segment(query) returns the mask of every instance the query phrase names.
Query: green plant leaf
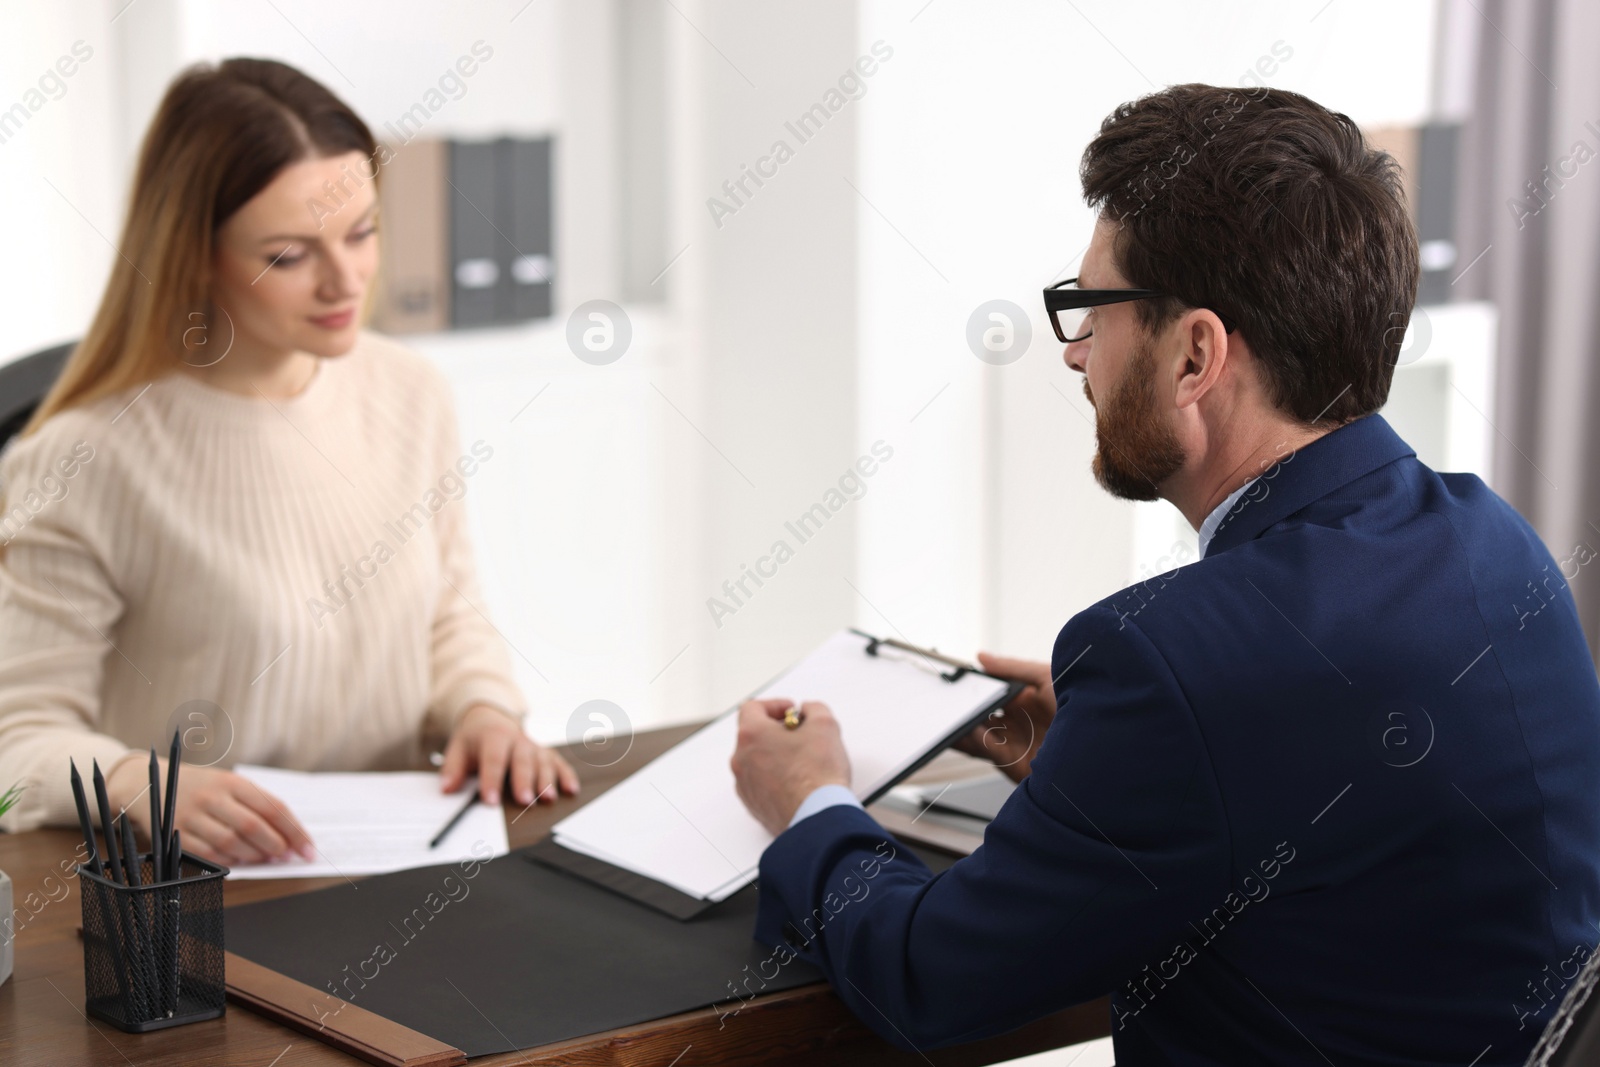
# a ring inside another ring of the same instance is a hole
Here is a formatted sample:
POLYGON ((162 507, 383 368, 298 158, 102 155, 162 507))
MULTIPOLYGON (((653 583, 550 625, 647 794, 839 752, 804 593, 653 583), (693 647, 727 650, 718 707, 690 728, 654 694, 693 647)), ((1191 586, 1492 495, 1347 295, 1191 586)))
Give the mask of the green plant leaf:
POLYGON ((20 783, 9 788, 4 794, 0 794, 0 816, 4 815, 17 803, 24 788, 20 783))

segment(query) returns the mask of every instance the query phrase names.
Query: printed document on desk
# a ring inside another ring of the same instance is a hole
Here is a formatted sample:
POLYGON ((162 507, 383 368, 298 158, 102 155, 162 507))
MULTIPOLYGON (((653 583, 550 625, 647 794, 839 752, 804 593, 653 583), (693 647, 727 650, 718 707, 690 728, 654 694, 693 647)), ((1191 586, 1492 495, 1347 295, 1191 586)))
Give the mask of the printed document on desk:
MULTIPOLYGON (((739 800, 729 762, 736 744, 737 712, 735 707, 553 827, 553 838, 563 847, 664 884, 692 898, 719 902, 755 879, 761 854, 773 839, 739 800)), ((841 631, 752 696, 826 702, 838 721, 852 767, 851 788, 862 802, 873 800, 1007 699, 1016 686, 976 670, 954 670, 921 654, 892 647, 856 630, 841 631)))
POLYGON ((305 772, 241 764, 233 769, 282 802, 307 830, 316 848, 316 861, 295 858, 277 862, 232 866, 229 878, 335 877, 374 874, 502 856, 510 851, 505 816, 500 805, 475 804, 435 849, 427 845, 477 787, 476 779, 469 779, 456 793, 441 793, 437 771, 374 772, 305 772))

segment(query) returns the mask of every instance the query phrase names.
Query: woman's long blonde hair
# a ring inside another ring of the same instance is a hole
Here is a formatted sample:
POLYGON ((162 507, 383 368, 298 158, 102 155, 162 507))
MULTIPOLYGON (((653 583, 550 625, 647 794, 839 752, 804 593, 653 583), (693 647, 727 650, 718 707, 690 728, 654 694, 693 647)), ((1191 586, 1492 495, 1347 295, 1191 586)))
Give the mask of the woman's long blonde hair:
POLYGON ((215 233, 218 227, 273 180, 284 167, 305 159, 363 151, 371 177, 376 180, 378 146, 366 124, 328 89, 291 66, 271 60, 235 57, 215 66, 202 62, 185 70, 166 91, 141 147, 118 253, 91 326, 20 434, 30 435, 52 414, 166 375, 194 348, 194 330, 214 327, 209 299, 215 233))

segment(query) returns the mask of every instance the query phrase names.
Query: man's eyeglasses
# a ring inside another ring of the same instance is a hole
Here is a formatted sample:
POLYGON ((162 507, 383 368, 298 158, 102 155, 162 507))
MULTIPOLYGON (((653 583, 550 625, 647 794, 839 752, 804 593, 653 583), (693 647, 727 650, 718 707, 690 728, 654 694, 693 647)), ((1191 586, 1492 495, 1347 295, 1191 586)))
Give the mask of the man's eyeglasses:
MULTIPOLYGON (((1109 289, 1079 289, 1076 276, 1043 289, 1044 302, 1056 335, 1061 342, 1068 343, 1084 340, 1091 336, 1093 331, 1087 320, 1090 311, 1098 306, 1166 295, 1159 291, 1139 288, 1109 289)), ((1227 317, 1217 312, 1227 333, 1233 333, 1234 327, 1227 317)))

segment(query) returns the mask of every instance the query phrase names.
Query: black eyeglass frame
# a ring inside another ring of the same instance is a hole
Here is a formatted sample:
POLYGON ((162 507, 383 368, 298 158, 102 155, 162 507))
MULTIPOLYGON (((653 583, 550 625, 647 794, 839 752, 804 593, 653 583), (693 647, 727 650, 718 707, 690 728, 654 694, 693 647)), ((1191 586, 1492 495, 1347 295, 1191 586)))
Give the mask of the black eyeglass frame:
MULTIPOLYGON (((1064 336, 1056 311, 1088 308, 1129 301, 1169 295, 1157 290, 1137 288, 1111 289, 1092 289, 1062 288, 1068 286, 1076 286, 1077 278, 1073 277, 1057 283, 1043 290, 1044 303, 1055 334, 1062 343, 1071 343, 1092 337, 1092 329, 1076 339, 1064 336)), ((1235 326, 1220 312, 1215 311, 1228 334, 1234 332, 1235 326)))

